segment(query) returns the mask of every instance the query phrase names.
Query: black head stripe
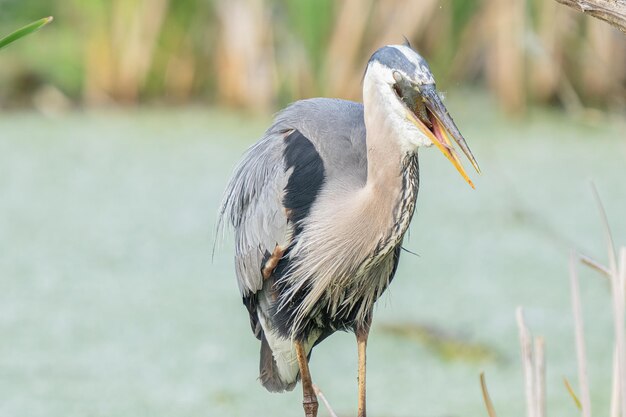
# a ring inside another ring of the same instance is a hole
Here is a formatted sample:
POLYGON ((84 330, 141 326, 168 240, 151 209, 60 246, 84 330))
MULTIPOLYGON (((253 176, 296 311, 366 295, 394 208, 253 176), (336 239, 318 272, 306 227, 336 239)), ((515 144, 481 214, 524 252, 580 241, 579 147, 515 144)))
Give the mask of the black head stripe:
POLYGON ((409 75, 415 74, 417 68, 415 64, 408 59, 405 55, 396 48, 391 46, 385 46, 375 52, 370 59, 370 62, 375 61, 389 68, 398 69, 409 75))
POLYGON ((393 46, 385 46, 376 51, 372 56, 368 64, 374 61, 378 62, 391 70, 399 70, 403 72, 414 81, 423 84, 434 84, 434 79, 429 67, 425 59, 421 57, 418 53, 412 50, 414 54, 411 61, 405 54, 397 48, 393 46))

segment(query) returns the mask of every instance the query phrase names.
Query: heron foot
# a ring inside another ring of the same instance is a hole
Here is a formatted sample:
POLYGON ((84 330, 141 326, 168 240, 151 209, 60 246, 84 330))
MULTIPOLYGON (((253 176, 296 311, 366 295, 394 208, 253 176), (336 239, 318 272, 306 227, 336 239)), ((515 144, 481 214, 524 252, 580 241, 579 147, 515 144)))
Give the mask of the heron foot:
POLYGON ((308 417, 317 417, 318 407, 318 402, 316 396, 313 394, 307 395, 305 394, 303 398, 303 407, 305 412, 305 416, 308 417))

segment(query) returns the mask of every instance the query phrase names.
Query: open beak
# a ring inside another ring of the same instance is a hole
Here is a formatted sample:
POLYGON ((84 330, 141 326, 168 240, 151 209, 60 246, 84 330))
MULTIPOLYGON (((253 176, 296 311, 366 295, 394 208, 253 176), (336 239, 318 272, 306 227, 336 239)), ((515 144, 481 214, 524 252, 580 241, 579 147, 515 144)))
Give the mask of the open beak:
POLYGON ((473 184, 462 165, 458 155, 454 148, 450 136, 456 142, 468 159, 478 173, 480 173, 480 169, 477 162, 467 144, 433 86, 426 85, 421 87, 417 96, 418 101, 421 98, 426 109, 425 115, 428 119, 425 124, 417 114, 410 110, 407 111, 408 119, 423 133, 429 138, 432 142, 446 157, 455 167, 472 188, 475 188, 473 184))

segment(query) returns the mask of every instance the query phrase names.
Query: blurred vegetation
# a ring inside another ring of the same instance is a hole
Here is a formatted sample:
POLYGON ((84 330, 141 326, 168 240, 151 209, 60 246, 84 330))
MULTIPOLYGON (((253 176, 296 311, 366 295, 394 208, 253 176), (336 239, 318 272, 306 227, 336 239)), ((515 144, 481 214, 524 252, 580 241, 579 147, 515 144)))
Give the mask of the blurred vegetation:
POLYGON ((486 344, 474 342, 461 336, 449 334, 434 326, 417 323, 403 323, 383 324, 379 327, 383 332, 394 335, 400 338, 411 340, 423 345, 442 359, 451 361, 454 360, 470 362, 487 362, 502 361, 503 357, 496 349, 486 344))
POLYGON ((550 0, 293 0, 0 0, 0 32, 6 32, 43 15, 54 15, 57 22, 36 41, 3 52, 0 68, 0 107, 23 106, 48 107, 156 102, 181 103, 200 101, 266 112, 298 98, 320 95, 359 99, 361 78, 369 55, 381 45, 401 42, 404 35, 429 62, 443 90, 462 84, 477 84, 490 90, 510 113, 523 113, 528 103, 553 103, 575 112, 590 106, 622 113, 626 107, 626 37, 605 23, 576 13, 550 0))

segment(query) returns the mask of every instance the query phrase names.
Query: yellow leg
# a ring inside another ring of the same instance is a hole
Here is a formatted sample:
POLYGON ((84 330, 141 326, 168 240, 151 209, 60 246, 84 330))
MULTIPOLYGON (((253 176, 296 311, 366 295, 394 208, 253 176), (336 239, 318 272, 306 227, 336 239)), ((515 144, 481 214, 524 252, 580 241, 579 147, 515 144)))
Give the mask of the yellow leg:
POLYGON ((295 345, 296 351, 300 372, 301 380, 303 391, 303 406, 305 413, 305 417, 317 417, 318 403, 313 387, 312 381, 309 370, 307 357, 302 342, 296 340, 295 345))
POLYGON ((358 417, 366 417, 366 348, 369 329, 364 330, 357 330, 356 332, 358 352, 358 417))

